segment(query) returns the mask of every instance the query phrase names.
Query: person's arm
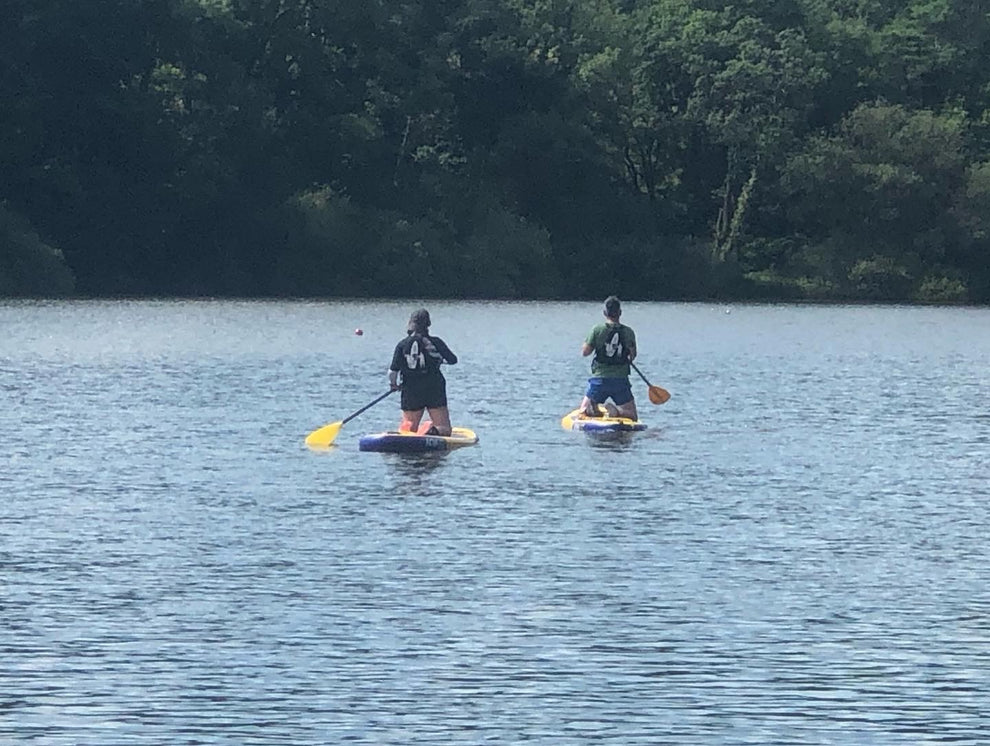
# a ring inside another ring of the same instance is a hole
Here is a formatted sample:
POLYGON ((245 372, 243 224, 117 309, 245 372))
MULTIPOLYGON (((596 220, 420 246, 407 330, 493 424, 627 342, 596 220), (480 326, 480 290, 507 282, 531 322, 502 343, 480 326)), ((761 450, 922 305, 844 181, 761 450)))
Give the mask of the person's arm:
POLYGON ((629 338, 627 342, 628 358, 629 362, 631 362, 636 358, 637 352, 637 347, 635 335, 632 329, 627 327, 629 330, 629 338))
POLYGON ((401 367, 401 344, 396 346, 390 366, 388 376, 389 380, 390 390, 394 391, 399 389, 398 378, 399 371, 401 367))
POLYGON ((437 337, 430 337, 434 344, 434 345, 444 361, 452 365, 457 363, 458 361, 456 354, 454 354, 443 340, 437 337))
POLYGON ((596 328, 591 330, 582 345, 581 352, 582 356, 587 356, 594 352, 595 335, 596 328))

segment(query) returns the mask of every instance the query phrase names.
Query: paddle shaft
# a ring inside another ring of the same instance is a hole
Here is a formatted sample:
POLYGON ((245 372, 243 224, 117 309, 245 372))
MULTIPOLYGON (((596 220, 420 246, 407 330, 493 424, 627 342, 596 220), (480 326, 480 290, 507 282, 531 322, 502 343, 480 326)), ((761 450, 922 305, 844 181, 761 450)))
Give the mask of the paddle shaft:
POLYGON ((394 391, 390 389, 375 399, 371 402, 350 415, 341 421, 341 425, 345 424, 384 399, 392 394, 394 391))
POLYGON ((630 361, 630 365, 639 375, 648 386, 648 393, 651 403, 656 404, 662 404, 669 400, 670 396, 669 392, 659 386, 655 386, 650 383, 642 372, 630 361))
POLYGON ((629 361, 630 366, 632 367, 647 385, 648 387, 652 387, 652 385, 645 376, 632 361, 629 361))

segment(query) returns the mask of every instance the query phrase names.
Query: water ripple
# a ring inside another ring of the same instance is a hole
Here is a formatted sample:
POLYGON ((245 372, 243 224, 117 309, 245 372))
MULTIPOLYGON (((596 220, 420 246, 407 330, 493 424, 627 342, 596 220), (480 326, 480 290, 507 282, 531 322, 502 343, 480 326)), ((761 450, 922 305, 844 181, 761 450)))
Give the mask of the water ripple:
POLYGON ((432 458, 358 453, 355 439, 396 422, 395 402, 372 409, 344 428, 334 448, 316 455, 301 446, 306 431, 351 412, 381 392, 384 365, 409 310, 396 303, 116 303, 0 304, 7 339, 0 342, 1 433, 0 595, 0 741, 53 746, 159 744, 795 743, 862 744, 982 743, 989 728, 990 606, 985 532, 990 516, 985 462, 990 420, 980 407, 990 361, 988 313, 967 309, 737 307, 730 316, 702 305, 629 304, 629 321, 638 328, 643 368, 675 394, 664 407, 639 404, 651 430, 634 438, 603 442, 559 430, 559 417, 576 403, 587 362, 574 352, 595 309, 583 304, 435 304, 430 313, 463 362, 448 373, 454 418, 479 432, 480 446, 432 458), (546 364, 495 375, 510 353, 546 364))

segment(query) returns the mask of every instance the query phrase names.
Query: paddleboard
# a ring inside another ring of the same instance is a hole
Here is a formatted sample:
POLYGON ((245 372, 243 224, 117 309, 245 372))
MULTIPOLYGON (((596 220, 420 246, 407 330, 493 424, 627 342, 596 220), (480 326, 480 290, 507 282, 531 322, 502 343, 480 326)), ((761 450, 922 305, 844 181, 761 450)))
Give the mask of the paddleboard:
POLYGON ((477 444, 479 440, 477 435, 470 429, 459 427, 453 427, 451 436, 421 434, 414 432, 389 431, 375 434, 366 435, 360 438, 359 449, 363 451, 405 453, 413 453, 451 450, 462 447, 477 444))
POLYGON ((603 413, 601 417, 587 417, 581 409, 577 409, 564 416, 561 423, 564 430, 575 430, 593 433, 635 432, 647 429, 647 425, 639 421, 626 418, 609 416, 605 410, 599 406, 599 411, 603 413))

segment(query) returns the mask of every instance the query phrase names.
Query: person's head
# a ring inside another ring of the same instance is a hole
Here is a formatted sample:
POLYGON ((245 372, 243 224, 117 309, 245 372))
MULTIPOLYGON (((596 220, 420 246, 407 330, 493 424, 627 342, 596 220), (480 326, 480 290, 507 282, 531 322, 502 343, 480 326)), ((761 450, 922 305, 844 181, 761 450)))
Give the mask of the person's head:
POLYGON ((605 299, 603 313, 609 319, 617 320, 621 315, 621 305, 618 297, 612 295, 605 299))
POLYGON ((431 323, 429 312, 424 308, 420 308, 411 314, 407 327, 407 334, 427 334, 431 323))

